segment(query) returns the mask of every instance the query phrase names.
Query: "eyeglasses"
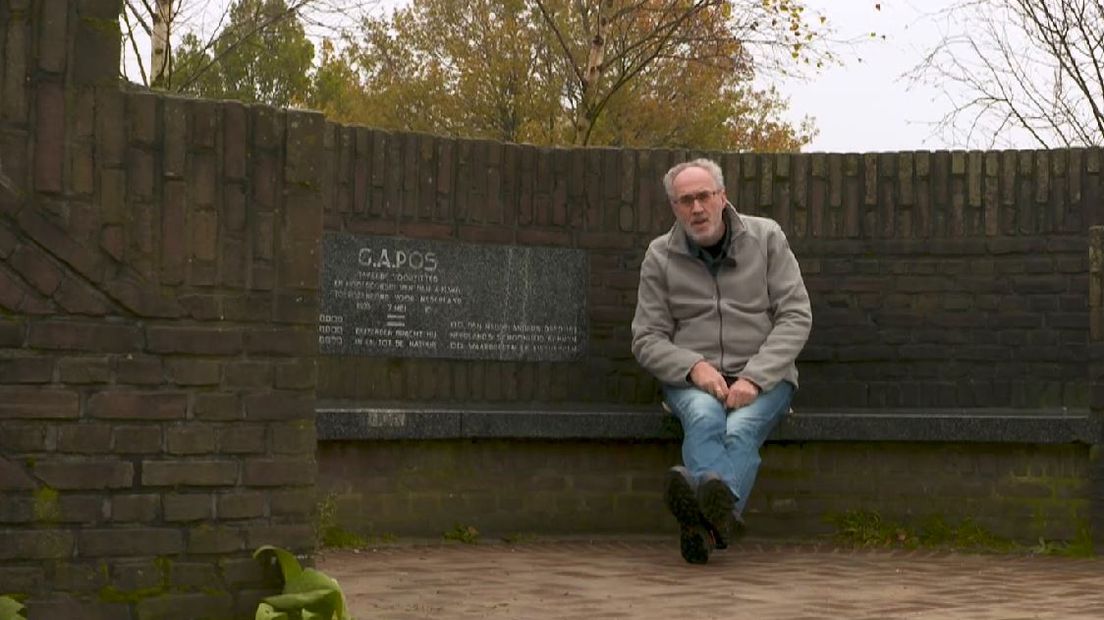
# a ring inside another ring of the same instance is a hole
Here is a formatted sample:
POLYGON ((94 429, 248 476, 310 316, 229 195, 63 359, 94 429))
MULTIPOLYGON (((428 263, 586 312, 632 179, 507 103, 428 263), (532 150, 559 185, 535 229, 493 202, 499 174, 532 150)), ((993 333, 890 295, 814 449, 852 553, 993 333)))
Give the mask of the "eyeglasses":
POLYGON ((673 202, 684 208, 692 208, 696 202, 700 202, 704 203, 714 196, 722 191, 721 189, 714 189, 680 196, 673 202))

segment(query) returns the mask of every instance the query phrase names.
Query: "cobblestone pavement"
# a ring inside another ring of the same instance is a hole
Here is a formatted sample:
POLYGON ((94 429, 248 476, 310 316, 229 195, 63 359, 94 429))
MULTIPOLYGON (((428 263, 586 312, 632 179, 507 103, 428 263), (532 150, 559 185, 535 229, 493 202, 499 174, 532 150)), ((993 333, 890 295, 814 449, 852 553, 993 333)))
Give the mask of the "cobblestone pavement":
POLYGON ((331 552, 319 558, 318 566, 341 582, 355 620, 388 619, 516 618, 520 619, 613 618, 678 620, 715 618, 767 620, 908 618, 1002 620, 1104 618, 1104 560, 1012 555, 974 555, 943 552, 852 551, 820 546, 746 543, 726 551, 715 552, 707 566, 691 566, 681 560, 676 541, 651 539, 622 541, 550 541, 518 544, 477 544, 397 545, 359 551, 331 552))

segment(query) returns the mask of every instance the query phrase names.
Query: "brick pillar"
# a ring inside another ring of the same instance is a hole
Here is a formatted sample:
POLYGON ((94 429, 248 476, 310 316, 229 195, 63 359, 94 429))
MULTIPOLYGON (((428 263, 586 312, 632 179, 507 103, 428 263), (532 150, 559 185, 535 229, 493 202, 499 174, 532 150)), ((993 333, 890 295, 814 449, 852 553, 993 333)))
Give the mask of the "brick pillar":
POLYGON ((191 619, 203 617, 252 617, 256 602, 277 584, 249 555, 258 545, 275 544, 306 553, 313 548, 314 423, 317 279, 323 205, 324 125, 321 115, 124 92, 117 85, 119 0, 14 0, 0 5, 4 58, 1 160, 8 182, 0 190, 0 591, 27 596, 32 618, 191 619))
POLYGON ((27 0, 20 2, 14 0, 0 4, 0 56, 3 60, 0 69, 0 125, 4 132, 0 133, 0 214, 12 211, 26 190, 27 144, 27 132, 32 91, 27 87, 34 60, 29 51, 33 39, 31 18, 34 8, 27 0))
POLYGON ((1104 226, 1092 226, 1090 230, 1090 268, 1089 291, 1090 325, 1090 403, 1096 440, 1090 451, 1090 524, 1096 553, 1104 553, 1104 226))

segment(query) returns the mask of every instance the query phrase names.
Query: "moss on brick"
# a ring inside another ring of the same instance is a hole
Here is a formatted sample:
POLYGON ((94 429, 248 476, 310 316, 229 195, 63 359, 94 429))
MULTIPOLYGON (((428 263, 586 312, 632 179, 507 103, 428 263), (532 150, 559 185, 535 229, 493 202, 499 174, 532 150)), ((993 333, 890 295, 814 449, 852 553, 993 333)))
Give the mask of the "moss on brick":
POLYGON ((39 523, 50 523, 59 521, 61 517, 61 510, 58 492, 54 489, 47 486, 43 486, 33 492, 33 501, 32 503, 34 520, 39 523))
MULTIPOLYGON (((173 560, 166 556, 159 556, 152 561, 158 572, 158 582, 155 586, 126 590, 110 584, 100 589, 97 596, 101 602, 119 604, 136 604, 141 602, 166 596, 201 592, 210 596, 219 596, 227 594, 227 591, 208 586, 199 588, 180 585, 173 582, 173 560)), ((102 563, 101 568, 104 572, 105 577, 109 576, 107 563, 102 563)))
POLYGON ((81 22, 92 30, 99 33, 117 37, 121 35, 121 28, 117 20, 112 20, 96 18, 86 16, 81 18, 81 22))
POLYGON ((1087 528, 1087 518, 1089 503, 1086 490, 1088 483, 1086 479, 1051 473, 1057 468, 1047 467, 1048 463, 1030 463, 1025 473, 1008 474, 996 484, 997 497, 1008 503, 1019 504, 1030 513, 1027 529, 1028 535, 1041 541, 1050 536, 1068 536, 1072 539, 1076 537, 1075 533, 1087 528))
POLYGON ((122 590, 110 585, 101 589, 98 595, 99 601, 106 603, 115 603, 132 604, 144 600, 166 594, 168 591, 164 586, 158 586, 127 591, 122 590))
MULTIPOLYGON (((119 603, 132 604, 147 599, 162 595, 170 592, 172 562, 168 557, 160 556, 155 558, 153 563, 158 571, 158 585, 130 590, 124 590, 110 584, 102 588, 99 592, 99 599, 106 603, 119 603)), ((104 571, 108 566, 104 564, 104 571)))

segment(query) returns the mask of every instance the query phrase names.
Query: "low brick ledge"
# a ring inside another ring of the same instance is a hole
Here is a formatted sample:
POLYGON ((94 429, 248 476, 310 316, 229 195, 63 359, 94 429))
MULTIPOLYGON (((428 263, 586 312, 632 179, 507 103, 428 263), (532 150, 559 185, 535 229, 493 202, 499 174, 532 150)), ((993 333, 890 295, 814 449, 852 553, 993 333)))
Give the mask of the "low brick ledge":
MULTIPOLYGON (((567 405, 522 407, 471 406, 463 407, 408 403, 398 404, 329 401, 317 403, 317 423, 318 441, 361 440, 411 440, 473 438, 492 439, 651 440, 677 440, 682 434, 677 420, 656 406, 567 405)), ((1024 443, 1029 444, 1104 443, 1101 419, 1085 410, 975 409, 863 409, 857 410, 801 411, 788 414, 770 437, 771 441, 892 441, 1024 443)))

